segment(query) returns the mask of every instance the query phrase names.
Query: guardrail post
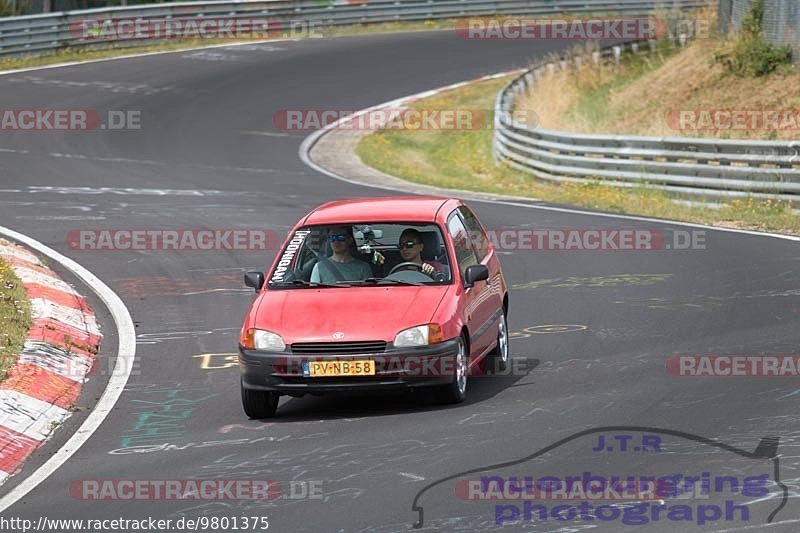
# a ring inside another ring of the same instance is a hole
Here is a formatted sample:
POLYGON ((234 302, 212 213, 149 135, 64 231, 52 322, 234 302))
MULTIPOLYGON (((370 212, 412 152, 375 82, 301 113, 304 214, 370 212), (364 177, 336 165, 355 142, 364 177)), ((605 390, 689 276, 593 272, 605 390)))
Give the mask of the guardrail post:
POLYGON ((621 56, 621 47, 619 46, 615 46, 611 49, 613 50, 613 55, 615 64, 618 65, 620 64, 621 56))

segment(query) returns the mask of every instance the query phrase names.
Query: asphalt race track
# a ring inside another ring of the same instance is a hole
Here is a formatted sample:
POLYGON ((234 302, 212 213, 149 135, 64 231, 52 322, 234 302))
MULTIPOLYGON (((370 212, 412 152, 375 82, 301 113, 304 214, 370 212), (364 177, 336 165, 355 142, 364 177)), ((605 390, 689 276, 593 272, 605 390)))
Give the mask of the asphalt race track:
MULTIPOLYGON (((766 531, 797 531, 800 524, 799 381, 789 377, 696 378, 668 375, 667 357, 692 354, 797 354, 800 341, 798 243, 780 238, 707 230, 704 249, 641 251, 519 251, 501 256, 510 291, 511 352, 519 370, 515 374, 471 379, 466 404, 442 408, 428 394, 370 397, 282 399, 278 417, 268 422, 248 420, 241 410, 237 367, 230 359, 252 292, 242 286, 242 272, 267 266, 274 252, 81 251, 71 248, 66 239, 70 230, 97 228, 269 228, 282 236, 308 209, 332 199, 390 194, 335 180, 311 170, 298 159, 298 146, 309 132, 279 132, 272 126, 273 113, 283 109, 358 109, 428 89, 518 67, 558 45, 520 41, 466 41, 447 31, 285 42, 176 53, 0 76, 2 108, 132 110, 141 112, 142 130, 78 132, 2 132, 0 143, 0 224, 31 236, 81 263, 119 293, 137 324, 137 364, 118 405, 90 440, 60 469, 2 515, 26 518, 155 518, 268 516, 273 531, 408 531, 419 517, 411 507, 418 493, 437 480, 469 470, 522 459, 577 432, 605 426, 638 426, 683 432, 753 452, 763 437, 779 438, 780 476, 790 497, 766 531), (91 501, 70 493, 70 485, 81 480, 194 479, 278 479, 287 496, 270 501, 194 500, 91 501)), ((598 436, 590 434, 495 475, 568 475, 645 463, 650 474, 773 475, 772 461, 754 466, 742 456, 697 441, 664 435, 665 453, 642 458, 642 452, 593 453, 598 436)), ((720 531, 763 525, 781 502, 779 486, 771 484, 769 497, 735 496, 751 503, 749 521, 719 519, 705 524, 663 519, 641 526, 621 526, 619 521, 520 521, 503 530, 570 531, 720 531)), ((672 235, 692 227, 474 202, 470 203, 488 228, 648 228, 672 235)), ((442 483, 424 492, 424 531, 478 531, 496 528, 494 506, 461 501, 442 483)), ((80 422, 86 410, 76 414, 0 492, 5 494, 43 462, 80 422)), ((114 354, 114 325, 106 316, 104 357, 114 354)), ((103 388, 98 377, 86 390, 81 406, 91 405, 103 388)), ((606 434, 636 434, 632 429, 615 429, 606 434)))

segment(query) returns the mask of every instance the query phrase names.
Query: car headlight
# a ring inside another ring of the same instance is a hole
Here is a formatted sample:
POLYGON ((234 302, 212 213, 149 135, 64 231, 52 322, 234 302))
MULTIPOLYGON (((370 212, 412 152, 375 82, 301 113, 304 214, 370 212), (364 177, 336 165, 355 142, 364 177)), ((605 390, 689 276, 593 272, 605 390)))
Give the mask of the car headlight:
POLYGON ((275 333, 269 331, 252 328, 246 331, 242 343, 244 348, 262 351, 272 351, 277 352, 286 350, 286 346, 281 336, 275 333))
POLYGON ((441 325, 434 323, 412 327, 404 330, 398 333, 395 338, 393 343, 395 347, 406 347, 421 346, 438 343, 442 341, 441 325))

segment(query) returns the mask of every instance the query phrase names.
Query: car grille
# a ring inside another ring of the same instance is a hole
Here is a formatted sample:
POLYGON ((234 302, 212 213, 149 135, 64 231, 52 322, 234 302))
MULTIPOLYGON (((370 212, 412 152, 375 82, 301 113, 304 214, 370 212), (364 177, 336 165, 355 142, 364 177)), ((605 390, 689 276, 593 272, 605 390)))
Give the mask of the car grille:
POLYGON ((387 343, 384 341, 363 341, 359 342, 342 342, 300 343, 295 343, 291 345, 291 352, 294 354, 311 355, 338 355, 361 354, 378 353, 385 352, 387 343))

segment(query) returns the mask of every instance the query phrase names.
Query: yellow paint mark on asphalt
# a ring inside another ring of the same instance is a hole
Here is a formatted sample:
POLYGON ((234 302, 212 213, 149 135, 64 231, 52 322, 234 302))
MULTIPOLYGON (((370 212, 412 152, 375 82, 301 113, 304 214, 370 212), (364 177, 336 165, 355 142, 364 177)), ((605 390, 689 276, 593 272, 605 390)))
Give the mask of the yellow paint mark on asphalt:
POLYGON ((204 354, 193 355, 192 358, 201 358, 201 363, 200 368, 204 370, 211 370, 228 368, 238 365, 238 355, 234 353, 208 353, 204 354))

